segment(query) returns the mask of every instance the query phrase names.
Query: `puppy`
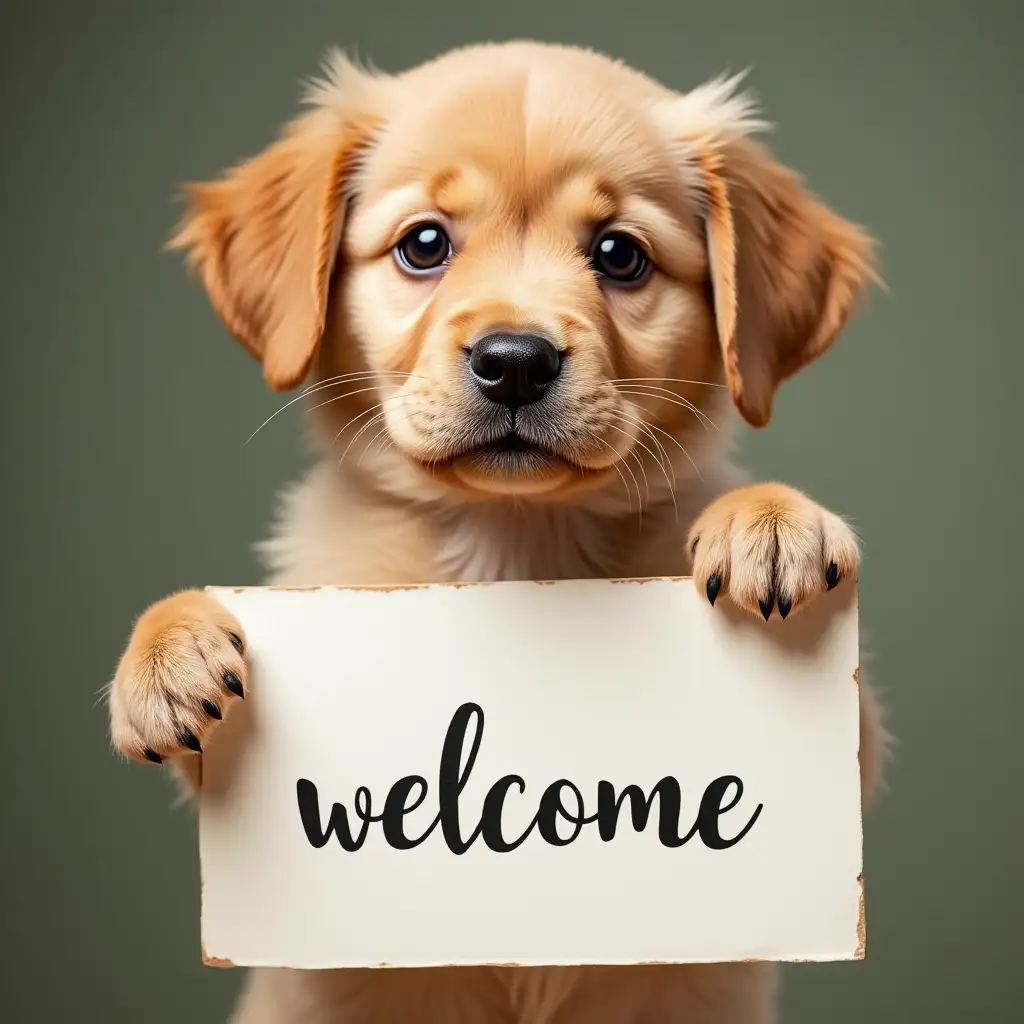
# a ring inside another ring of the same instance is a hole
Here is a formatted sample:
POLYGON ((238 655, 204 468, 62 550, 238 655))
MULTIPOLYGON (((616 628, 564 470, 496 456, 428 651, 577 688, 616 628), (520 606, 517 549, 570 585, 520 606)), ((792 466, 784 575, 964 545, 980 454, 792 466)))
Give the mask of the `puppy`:
MULTIPOLYGON (((462 49, 394 77, 361 69, 337 55, 307 97, 309 107, 262 153, 190 192, 187 213, 173 244, 187 252, 226 328, 260 361, 269 387, 283 392, 309 382, 302 396, 323 460, 284 500, 280 523, 264 550, 274 583, 312 585, 688 575, 711 603, 728 600, 762 617, 794 615, 825 591, 858 577, 855 535, 840 518, 784 484, 747 484, 729 463, 726 442, 733 419, 764 427, 780 384, 829 348, 873 274, 873 245, 865 234, 822 204, 752 136, 763 126, 735 80, 716 80, 681 95, 602 55, 566 47, 514 42, 462 49)), ((447 1022, 765 1024, 775 1019, 776 969, 767 963, 684 966, 312 972, 253 970, 234 1018, 237 1024, 447 1022)), ((128 758, 169 763, 195 785, 202 745, 248 684, 243 628, 201 590, 161 600, 140 617, 112 683, 110 709, 113 744, 128 758)), ((862 770, 866 794, 874 789, 884 741, 877 705, 862 681, 862 770)))

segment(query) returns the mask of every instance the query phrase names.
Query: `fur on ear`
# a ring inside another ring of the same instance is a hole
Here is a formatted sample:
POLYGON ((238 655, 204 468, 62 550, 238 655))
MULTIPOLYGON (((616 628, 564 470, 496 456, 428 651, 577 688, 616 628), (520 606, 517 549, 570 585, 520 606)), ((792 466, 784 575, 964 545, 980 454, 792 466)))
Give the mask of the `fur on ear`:
POLYGON ((874 263, 874 243, 859 226, 842 219, 806 190, 799 176, 773 159, 768 149, 746 137, 766 125, 754 117, 753 100, 734 91, 740 79, 720 79, 666 103, 659 114, 703 204, 715 315, 727 384, 735 404, 749 424, 760 428, 770 421, 774 396, 780 384, 826 351, 840 332, 868 281, 879 282, 874 263))
POLYGON ((383 121, 383 76, 364 71, 336 53, 328 62, 326 79, 312 83, 306 99, 314 108, 287 125, 279 139, 260 154, 228 170, 218 181, 186 185, 187 213, 168 247, 187 251, 190 265, 198 272, 214 308, 232 335, 262 363, 265 379, 274 390, 288 390, 300 384, 312 366, 324 328, 330 282, 335 263, 349 181, 358 155, 383 121))

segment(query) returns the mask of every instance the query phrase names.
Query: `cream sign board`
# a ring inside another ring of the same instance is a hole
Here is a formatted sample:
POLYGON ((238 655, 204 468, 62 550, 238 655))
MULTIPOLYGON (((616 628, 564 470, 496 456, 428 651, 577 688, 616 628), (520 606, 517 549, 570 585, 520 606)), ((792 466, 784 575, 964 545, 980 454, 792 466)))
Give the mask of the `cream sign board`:
POLYGON ((795 617, 764 623, 721 602, 713 609, 687 578, 391 588, 208 588, 238 617, 248 636, 251 673, 247 694, 203 752, 199 818, 204 959, 211 964, 308 968, 498 964, 534 965, 857 959, 864 951, 858 697, 858 624, 855 588, 841 586, 795 617))

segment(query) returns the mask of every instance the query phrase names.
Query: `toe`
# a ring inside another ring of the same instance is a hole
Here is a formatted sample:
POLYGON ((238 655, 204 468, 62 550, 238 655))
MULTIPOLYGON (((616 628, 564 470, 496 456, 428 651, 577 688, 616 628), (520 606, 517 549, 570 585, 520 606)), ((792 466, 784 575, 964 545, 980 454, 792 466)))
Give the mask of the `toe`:
POLYGON ((775 603, 775 589, 774 566, 776 545, 774 527, 758 522, 748 524, 738 523, 732 539, 731 550, 731 572, 729 594, 733 602, 750 612, 759 613, 767 620, 770 616, 775 603))
POLYGON ((182 729, 179 739, 181 744, 187 748, 197 753, 202 753, 202 747, 199 740, 191 729, 182 729))
POLYGON ((860 556, 856 537, 848 524, 835 514, 822 510, 822 539, 818 567, 818 587, 824 584, 825 589, 832 590, 843 580, 858 579, 860 556))
POLYGON ((716 526, 708 524, 694 541, 692 550, 693 562, 693 578, 698 591, 714 606, 720 594, 728 591, 730 562, 729 541, 726 522, 716 526))
POLYGON ((777 547, 775 559, 776 590, 780 615, 785 618, 796 608, 800 608, 822 589, 821 576, 821 551, 822 547, 820 517, 812 506, 797 515, 780 517, 776 525, 777 547))

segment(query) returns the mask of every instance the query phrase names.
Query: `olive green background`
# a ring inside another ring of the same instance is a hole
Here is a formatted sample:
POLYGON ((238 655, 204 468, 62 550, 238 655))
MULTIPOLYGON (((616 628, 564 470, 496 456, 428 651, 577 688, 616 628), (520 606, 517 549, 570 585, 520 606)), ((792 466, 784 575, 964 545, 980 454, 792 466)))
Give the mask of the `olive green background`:
POLYGON ((839 210, 869 225, 882 242, 888 294, 878 291, 828 356, 783 388, 771 427, 743 435, 743 455, 758 475, 790 481, 851 518, 863 539, 862 618, 899 743, 887 794, 867 827, 868 959, 863 964, 787 967, 785 1004, 791 1023, 1020 1021, 1022 810, 1017 742, 1024 714, 1019 623, 1021 483, 1021 305, 1022 5, 1009 2, 598 2, 377 2, 5 0, 0 4, 0 293, 3 592, 0 1020, 223 1021, 241 974, 199 964, 197 847, 189 811, 171 809, 173 792, 157 768, 121 764, 109 750, 101 693, 138 611, 180 585, 259 582, 251 547, 270 519, 275 491, 303 466, 298 416, 282 415, 249 446, 244 439, 282 401, 265 392, 256 367, 218 324, 199 288, 160 247, 179 213, 171 198, 182 179, 208 175, 263 146, 296 107, 299 78, 314 72, 328 44, 341 43, 395 71, 461 42, 527 36, 601 47, 683 89, 722 69, 753 66, 752 81, 777 129, 774 146, 839 210))

